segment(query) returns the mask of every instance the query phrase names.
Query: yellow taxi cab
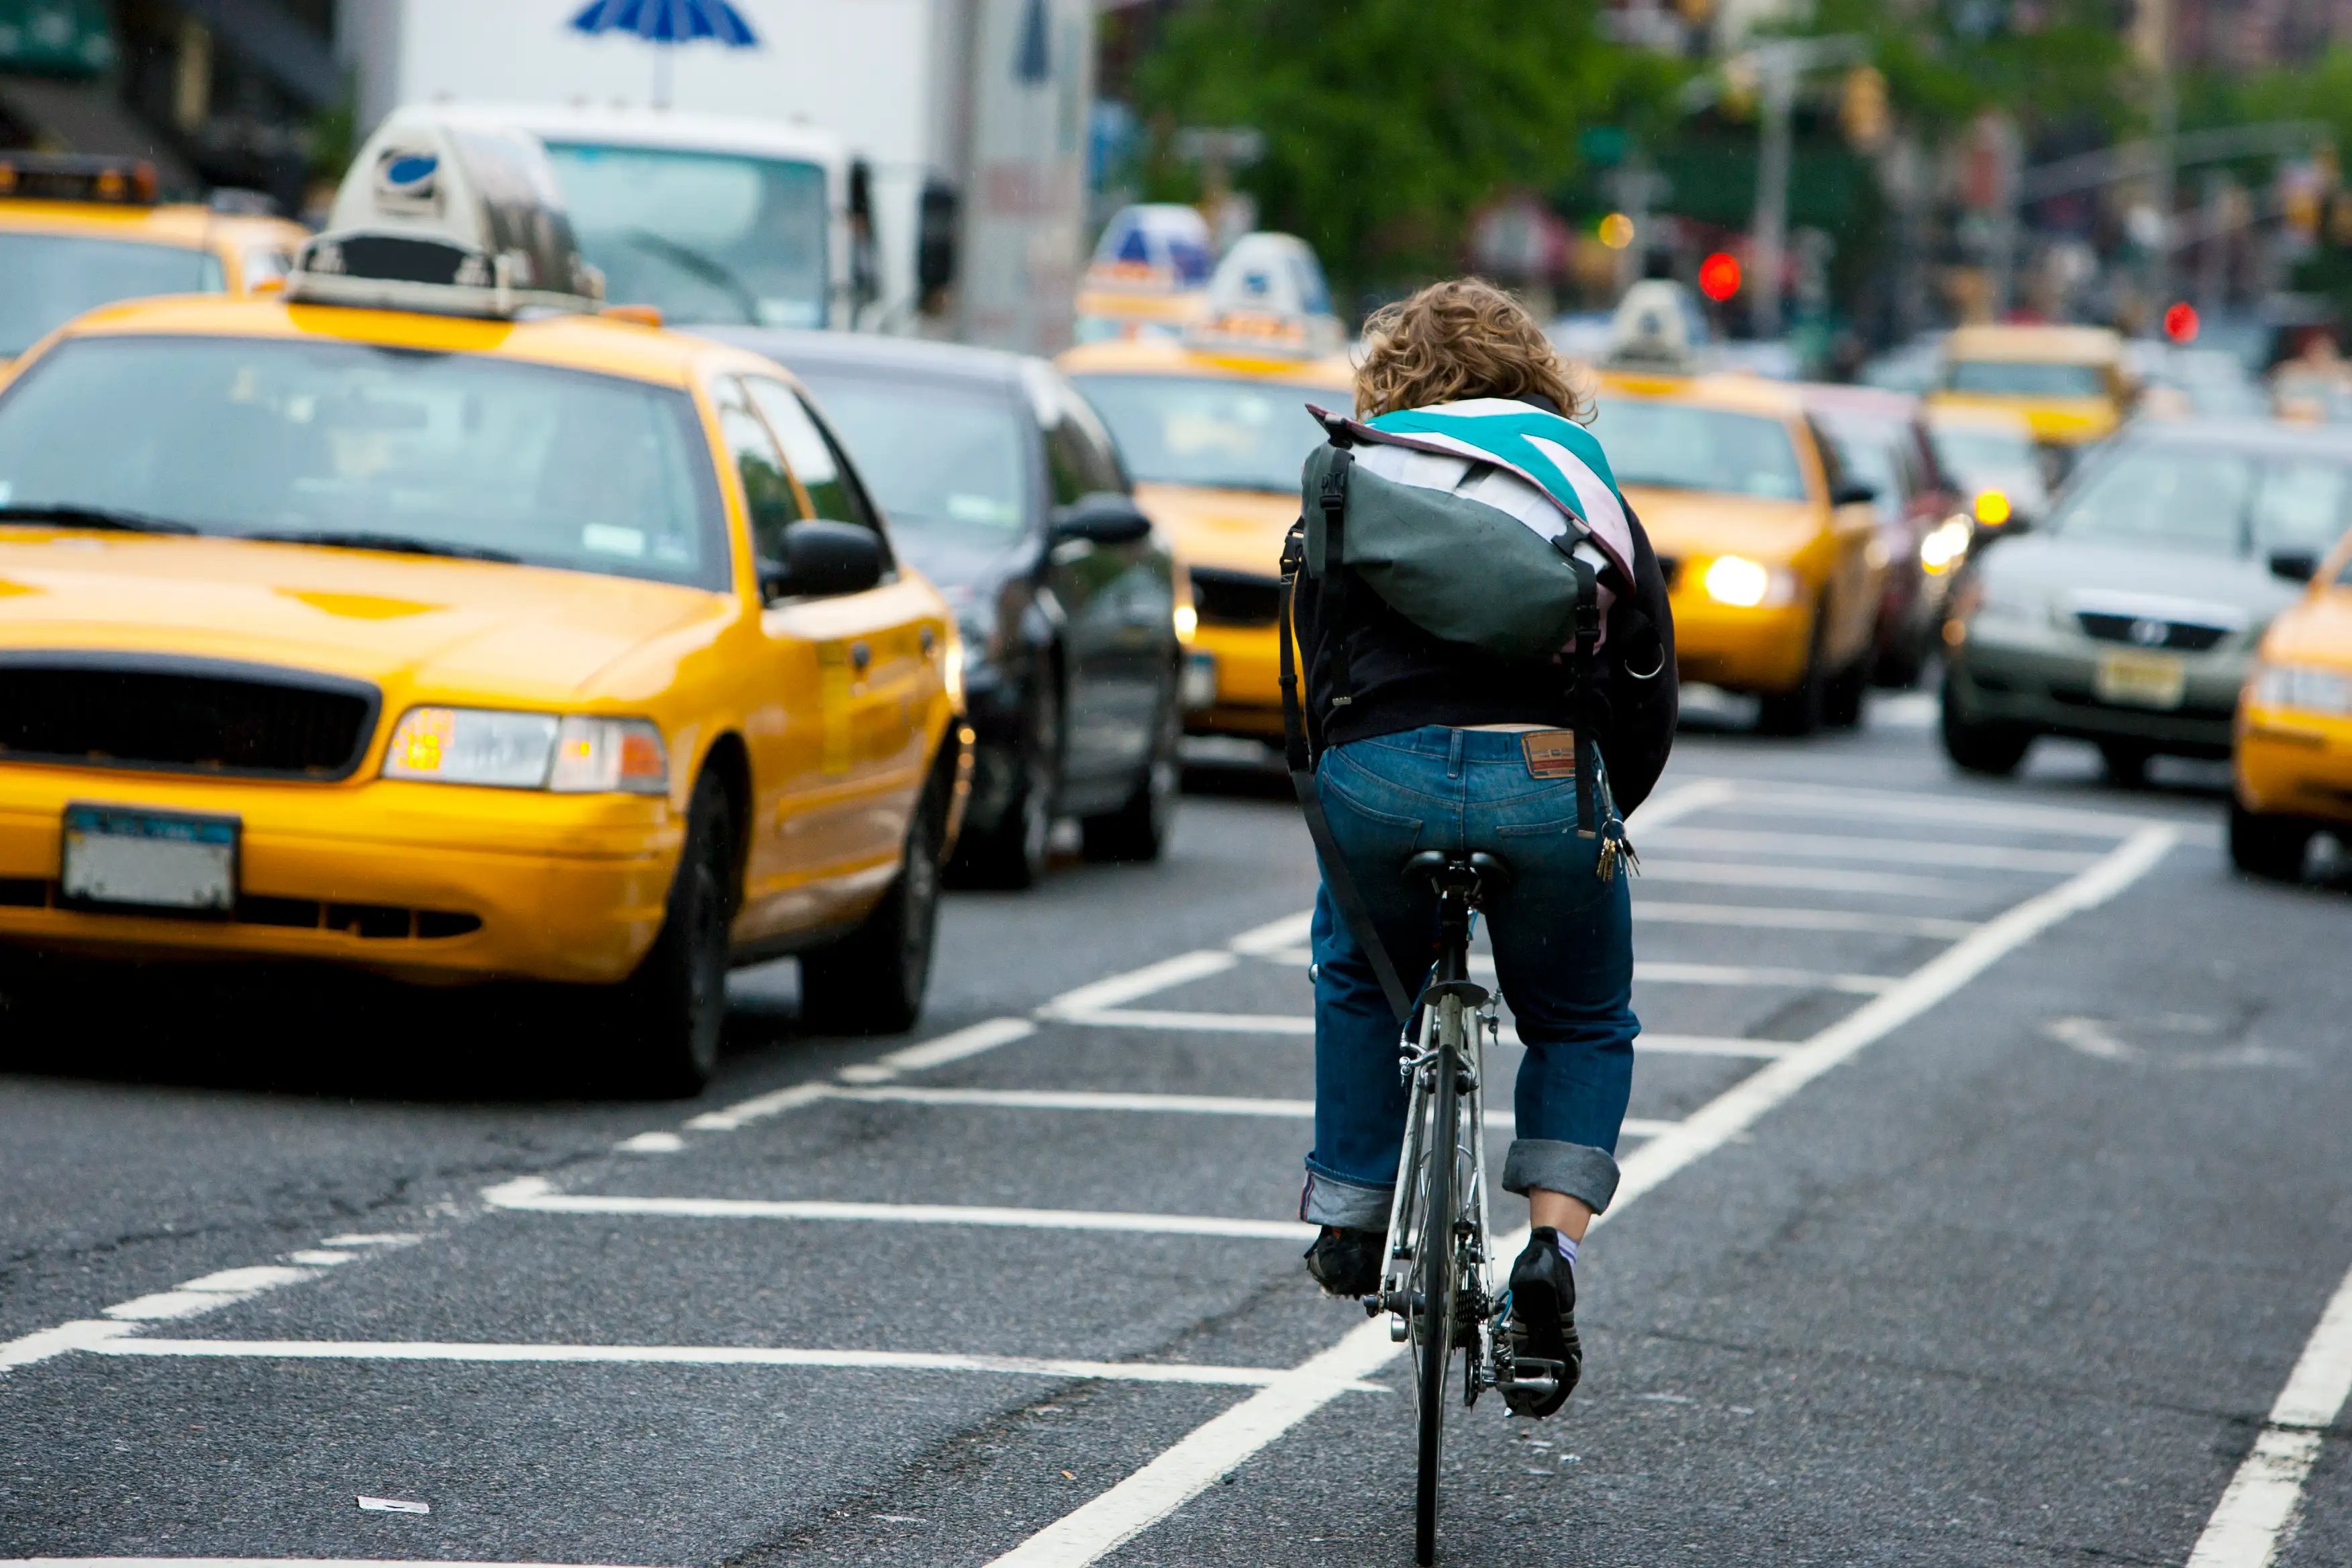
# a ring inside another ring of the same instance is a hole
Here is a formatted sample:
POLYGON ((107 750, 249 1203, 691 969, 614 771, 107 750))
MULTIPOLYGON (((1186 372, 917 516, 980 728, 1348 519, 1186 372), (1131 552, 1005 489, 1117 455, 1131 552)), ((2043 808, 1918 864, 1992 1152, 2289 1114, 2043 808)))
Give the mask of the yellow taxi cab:
POLYGON ((1301 326, 1245 310, 1234 313, 1226 331, 1196 331, 1189 342, 1144 341, 1090 343, 1067 351, 1057 363, 1108 426, 1135 479, 1137 500, 1168 536, 1189 584, 1191 615, 1179 606, 1179 632, 1188 649, 1184 693, 1188 731, 1277 741, 1282 733, 1277 634, 1282 542, 1298 513, 1298 480, 1306 457, 1325 437, 1306 409, 1308 404, 1343 412, 1352 405, 1353 369, 1344 353, 1325 353, 1301 326))
POLYGON ((1980 324, 1956 328, 1946 340, 1938 385, 1928 394, 1930 405, 1937 407, 2009 409, 2022 414, 2042 447, 2065 461, 2079 448, 2106 437, 2122 423, 2133 396, 2120 335, 2108 329, 2079 326, 1980 324))
POLYGON ((79 961, 311 961, 431 984, 502 979, 566 986, 610 1060, 638 1088, 690 1093, 715 1065, 729 965, 797 952, 812 1026, 883 1032, 913 1024, 929 975, 939 879, 969 783, 956 619, 934 587, 901 565, 854 468, 794 378, 756 353, 597 313, 595 286, 558 208, 499 210, 477 193, 554 189, 535 142, 426 139, 368 150, 279 300, 162 299, 102 308, 49 336, 0 385, 0 956, 33 988, 79 961))
POLYGON ((1205 217, 1195 208, 1179 204, 1136 204, 1122 208, 1109 219, 1082 279, 1075 303, 1074 338, 1078 343, 1158 339, 1181 340, 1208 317, 1207 289, 1216 260, 1215 244, 1205 217))
POLYGON ((1835 448, 1808 420, 1800 393, 1792 386, 1734 374, 1688 377, 1614 371, 1601 374, 1593 434, 1601 442, 1621 489, 1644 526, 1668 581, 1680 678, 1759 696, 1762 728, 1791 735, 1858 722, 1867 689, 1875 619, 1888 563, 1869 487, 1850 479, 1838 466, 1835 448))
MULTIPOLYGON (((2251 875, 2288 879, 2299 876, 2310 839, 2320 830, 2352 831, 2352 534, 2347 534, 2316 565, 2305 597, 2272 621, 2237 707, 2233 749, 2234 791, 2228 841, 2234 864, 2251 875)), ((2307 554, 2289 568, 2297 576, 2314 563, 2307 554)), ((2287 566, 2292 557, 2278 557, 2273 570, 2287 566)))
POLYGON ((179 293, 245 293, 282 281, 309 234, 300 226, 279 218, 190 205, 158 205, 153 165, 126 159, 0 152, 0 366, 64 321, 97 306, 128 299, 179 293))

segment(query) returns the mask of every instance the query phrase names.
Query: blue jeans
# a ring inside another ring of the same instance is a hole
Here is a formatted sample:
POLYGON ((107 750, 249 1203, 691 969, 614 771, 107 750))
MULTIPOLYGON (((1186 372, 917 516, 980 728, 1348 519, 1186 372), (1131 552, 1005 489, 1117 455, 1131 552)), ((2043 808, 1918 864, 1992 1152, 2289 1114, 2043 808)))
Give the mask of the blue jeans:
MULTIPOLYGON (((1518 733, 1427 727, 1345 744, 1324 754, 1318 775, 1328 823, 1384 945, 1410 991, 1419 991, 1437 958, 1436 896, 1425 887, 1408 887, 1401 871, 1409 856, 1425 849, 1494 852, 1512 866, 1513 883, 1486 909, 1501 989, 1527 1049, 1515 1089, 1516 1132, 1502 1178, 1506 1191, 1558 1191, 1603 1211, 1618 1185, 1614 1151, 1629 1100, 1636 1020, 1631 1005, 1632 958, 1629 876, 1622 867, 1608 882, 1597 876, 1601 839, 1578 833, 1576 781, 1532 776, 1518 733)), ((1408 1101, 1398 1070, 1400 1029, 1367 959, 1340 918, 1327 885, 1318 894, 1312 928, 1316 1001, 1316 1126, 1300 1217, 1313 1223, 1368 1230, 1386 1229, 1408 1101)), ((1615 812, 1601 777, 1595 805, 1604 821, 1615 812)))

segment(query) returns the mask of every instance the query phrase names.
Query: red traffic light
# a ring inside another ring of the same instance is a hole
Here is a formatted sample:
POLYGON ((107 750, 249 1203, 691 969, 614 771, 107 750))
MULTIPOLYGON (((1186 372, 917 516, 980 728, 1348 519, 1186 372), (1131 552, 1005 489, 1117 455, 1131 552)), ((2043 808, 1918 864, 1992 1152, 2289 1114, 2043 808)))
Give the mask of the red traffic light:
POLYGON ((2200 331, 2199 314, 2192 305, 2185 301, 2179 301, 2168 307, 2162 317, 2163 329, 2168 338, 2176 344, 2186 344, 2194 341, 2200 331))
POLYGON ((1737 258, 1727 252, 1717 252, 1706 257, 1701 264, 1698 276, 1699 290, 1711 300, 1723 303, 1738 292, 1742 279, 1742 268, 1737 258))

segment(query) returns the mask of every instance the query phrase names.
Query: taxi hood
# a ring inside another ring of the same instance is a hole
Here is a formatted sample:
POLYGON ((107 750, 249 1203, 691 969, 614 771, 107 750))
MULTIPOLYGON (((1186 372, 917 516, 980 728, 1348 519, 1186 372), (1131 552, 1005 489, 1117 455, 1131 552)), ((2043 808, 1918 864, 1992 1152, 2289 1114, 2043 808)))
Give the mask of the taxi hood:
POLYGON ((1301 511, 1296 491, 1260 491, 1143 483, 1136 487, 1137 503, 1171 540, 1177 557, 1184 565, 1246 574, 1271 579, 1279 575, 1284 537, 1301 511))
POLYGON ((1759 499, 1717 492, 1630 485, 1624 488, 1624 497, 1660 556, 1675 558, 1735 553, 1770 563, 1786 563, 1822 532, 1825 519, 1810 501, 1759 499))
POLYGON ((421 688, 447 700, 551 705, 584 697, 597 674, 664 631, 728 614, 730 601, 705 590, 568 571, 212 538, 147 537, 9 529, 0 531, 0 648, 132 651, 281 666, 366 679, 398 694, 421 688))

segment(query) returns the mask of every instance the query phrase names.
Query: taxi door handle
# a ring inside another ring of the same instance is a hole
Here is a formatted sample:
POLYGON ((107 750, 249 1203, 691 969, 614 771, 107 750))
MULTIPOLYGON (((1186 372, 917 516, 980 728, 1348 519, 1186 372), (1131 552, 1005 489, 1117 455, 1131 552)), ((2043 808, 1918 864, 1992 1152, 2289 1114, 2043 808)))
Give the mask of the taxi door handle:
POLYGON ((861 673, 866 670, 870 665, 872 658, 871 647, 865 641, 853 643, 850 651, 851 662, 856 669, 861 673))

